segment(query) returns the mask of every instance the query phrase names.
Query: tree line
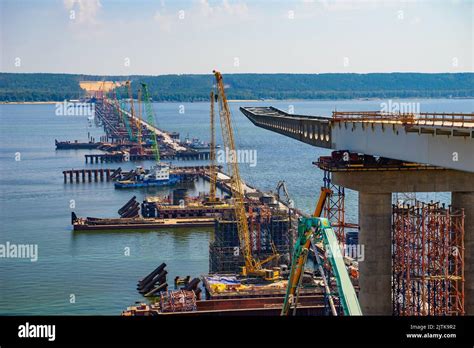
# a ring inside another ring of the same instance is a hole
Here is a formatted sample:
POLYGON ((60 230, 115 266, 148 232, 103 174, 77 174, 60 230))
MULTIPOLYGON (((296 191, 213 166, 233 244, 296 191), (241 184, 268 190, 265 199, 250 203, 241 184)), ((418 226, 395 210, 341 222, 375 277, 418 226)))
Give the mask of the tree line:
MULTIPOLYGON (((377 73, 365 74, 343 73, 329 73, 325 74, 228 74, 224 76, 228 99, 350 99, 361 98, 463 98, 474 97, 474 73, 438 73, 434 74, 418 73, 377 73)), ((67 99, 79 99, 85 95, 85 91, 80 88, 79 81, 90 80, 124 81, 129 78, 132 82, 134 97, 137 97, 140 82, 148 83, 151 98, 155 101, 188 102, 208 100, 210 91, 214 84, 213 75, 170 75, 150 76, 136 75, 127 77, 123 76, 111 76, 35 73, 0 73, 0 101, 5 102, 38 101, 61 101, 67 99)))

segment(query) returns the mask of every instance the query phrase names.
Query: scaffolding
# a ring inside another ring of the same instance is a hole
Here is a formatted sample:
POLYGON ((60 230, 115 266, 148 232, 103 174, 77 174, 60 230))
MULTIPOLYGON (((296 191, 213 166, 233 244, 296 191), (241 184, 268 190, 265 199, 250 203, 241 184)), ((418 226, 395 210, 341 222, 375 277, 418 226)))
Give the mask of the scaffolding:
POLYGON ((324 187, 330 189, 331 193, 328 197, 323 212, 323 216, 329 220, 338 240, 340 244, 357 244, 358 226, 357 224, 345 222, 345 191, 344 187, 332 183, 330 171, 324 170, 324 178, 323 176, 324 187), (346 240, 346 235, 349 231, 347 230, 352 230, 350 233, 350 241, 346 240))
POLYGON ((416 202, 416 205, 393 205, 392 218, 392 294, 393 314, 398 315, 464 315, 464 210, 455 210, 451 207, 446 208, 444 204, 416 202))
MULTIPOLYGON (((255 207, 249 207, 247 212, 251 247, 252 253, 256 258, 261 260, 265 259, 273 254, 273 244, 281 257, 266 265, 266 267, 277 266, 282 263, 288 263, 291 248, 289 230, 289 218, 272 212, 267 206, 257 206, 255 207)), ((244 259, 240 250, 240 246, 236 222, 234 221, 233 215, 224 220, 216 221, 215 225, 214 240, 210 243, 209 252, 209 273, 239 273, 242 266, 244 266, 244 259)))

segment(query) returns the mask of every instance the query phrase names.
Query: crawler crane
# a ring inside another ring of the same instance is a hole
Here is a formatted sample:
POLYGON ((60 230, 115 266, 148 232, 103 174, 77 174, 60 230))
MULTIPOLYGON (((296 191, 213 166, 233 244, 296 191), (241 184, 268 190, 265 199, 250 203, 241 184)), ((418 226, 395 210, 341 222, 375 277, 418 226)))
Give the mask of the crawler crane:
MULTIPOLYGON (((237 160, 234 155, 234 159, 230 161, 229 166, 230 183, 234 205, 235 215, 240 245, 240 249, 243 253, 245 265, 242 269, 242 276, 253 276, 260 277, 271 282, 280 278, 279 272, 269 269, 265 269, 263 265, 280 257, 273 246, 273 255, 261 261, 255 259, 252 254, 251 249, 249 229, 244 200, 245 194, 240 175, 237 160)), ((224 146, 232 153, 236 155, 236 150, 231 118, 231 113, 225 93, 223 80, 221 72, 213 71, 216 80, 218 99, 220 121, 224 146)))

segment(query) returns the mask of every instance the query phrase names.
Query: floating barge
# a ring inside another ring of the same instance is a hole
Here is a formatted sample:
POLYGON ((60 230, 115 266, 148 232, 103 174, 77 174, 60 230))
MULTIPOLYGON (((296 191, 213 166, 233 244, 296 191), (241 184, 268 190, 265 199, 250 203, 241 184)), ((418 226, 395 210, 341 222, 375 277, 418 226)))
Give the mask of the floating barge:
MULTIPOLYGON (((159 305, 151 304, 142 304, 135 306, 128 307, 122 314, 124 316, 167 316, 171 315, 186 316, 204 316, 208 315, 217 316, 276 316, 280 315, 283 304, 284 296, 279 297, 249 298, 215 299, 217 300, 202 300, 196 301, 196 309, 192 311, 170 312, 162 312, 159 305)), ((323 295, 318 295, 306 296, 304 295, 299 297, 297 316, 321 316, 326 314, 325 300, 323 295)))
MULTIPOLYGON (((129 307, 122 312, 122 316, 159 316, 163 315, 194 316, 210 315, 225 316, 247 316, 251 315, 266 316, 279 316, 283 306, 288 280, 284 278, 277 282, 266 282, 256 278, 242 278, 234 274, 222 275, 213 274, 202 277, 207 298, 203 301, 200 296, 201 288, 191 290, 184 288, 174 291, 165 290, 151 303, 142 303, 129 307)), ((305 316, 312 315, 328 315, 327 299, 322 286, 322 279, 307 276, 298 298, 298 308, 297 315, 305 316)), ((340 303, 336 298, 335 304, 339 311, 340 303)))
POLYGON ((138 230, 172 228, 208 227, 213 227, 216 219, 203 217, 166 219, 146 218, 93 218, 95 217, 78 218, 75 213, 72 213, 72 222, 74 231, 86 231, 109 230, 124 230, 131 229, 138 230))
POLYGON ((72 141, 74 142, 68 141, 59 141, 55 140, 55 145, 57 150, 61 150, 80 149, 97 149, 101 147, 104 143, 100 142, 94 142, 90 141, 86 143, 87 142, 78 142, 78 140, 72 141))

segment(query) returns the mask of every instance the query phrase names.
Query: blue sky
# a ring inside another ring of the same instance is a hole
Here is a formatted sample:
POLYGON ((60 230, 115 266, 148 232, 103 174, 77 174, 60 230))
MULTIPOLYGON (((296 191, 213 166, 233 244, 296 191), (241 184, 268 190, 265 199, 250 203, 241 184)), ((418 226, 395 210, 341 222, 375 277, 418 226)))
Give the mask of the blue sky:
POLYGON ((0 0, 1 38, 1 51, 0 72, 56 72, 109 75, 210 73, 215 67, 226 73, 274 73, 377 72, 452 72, 473 71, 474 48, 473 35, 474 0, 408 1, 384 1, 300 0, 296 1, 248 0, 176 0, 172 1, 120 0, 0 0))

